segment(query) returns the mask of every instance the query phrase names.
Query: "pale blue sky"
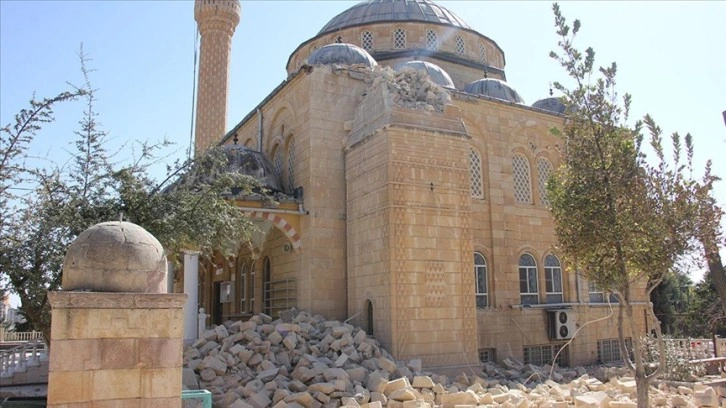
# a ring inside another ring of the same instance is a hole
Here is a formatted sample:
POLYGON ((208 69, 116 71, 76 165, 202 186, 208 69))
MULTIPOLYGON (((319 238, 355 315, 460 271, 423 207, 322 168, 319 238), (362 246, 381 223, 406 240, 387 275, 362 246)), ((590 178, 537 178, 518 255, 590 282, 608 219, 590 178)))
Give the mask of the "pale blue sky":
MULTIPOLYGON (((167 137, 177 142, 182 154, 189 141, 192 90, 195 26, 192 1, 1 1, 0 6, 0 124, 7 124, 32 95, 51 96, 65 89, 65 81, 81 83, 77 53, 81 41, 92 60, 92 82, 99 90, 97 108, 101 121, 118 145, 129 139, 152 140, 167 137)), ((578 44, 581 49, 591 46, 596 50, 598 64, 618 63, 620 89, 634 95, 633 117, 650 112, 666 131, 690 132, 695 135, 698 162, 713 158, 717 175, 726 176, 726 128, 721 112, 726 109, 726 1, 654 2, 567 1, 560 4, 567 19, 579 18, 583 24, 578 44)), ((301 43, 314 36, 328 20, 357 2, 351 1, 242 1, 243 16, 233 39, 228 128, 233 126, 286 77, 285 65, 291 52, 301 43)), ((565 79, 562 70, 547 56, 557 43, 550 2, 501 1, 439 1, 475 29, 498 43, 505 53, 507 80, 529 104, 547 95, 550 81, 565 79)), ((69 147, 82 105, 78 104, 58 108, 58 122, 41 133, 33 148, 34 153, 64 161, 62 151, 69 147)), ((719 200, 726 203, 726 192, 722 183, 719 187, 719 200)))

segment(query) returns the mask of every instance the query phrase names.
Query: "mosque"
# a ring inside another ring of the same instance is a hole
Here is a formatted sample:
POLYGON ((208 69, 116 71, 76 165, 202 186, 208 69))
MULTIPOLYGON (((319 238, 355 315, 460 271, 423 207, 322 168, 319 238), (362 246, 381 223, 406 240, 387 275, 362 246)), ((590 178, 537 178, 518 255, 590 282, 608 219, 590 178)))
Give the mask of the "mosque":
MULTIPOLYGON (((195 252, 186 252, 175 290, 189 293, 188 315, 194 316, 197 306, 204 307, 214 323, 248 318, 254 312, 274 316, 293 307, 363 327, 401 361, 419 357, 426 368, 445 368, 513 358, 532 364, 558 363, 567 366, 619 360, 616 318, 609 306, 611 296, 573 271, 554 250, 556 239, 544 184, 558 163, 560 142, 548 129, 562 125, 564 108, 557 98, 545 98, 528 106, 506 80, 504 51, 494 40, 478 32, 450 10, 429 0, 369 0, 355 5, 333 17, 313 38, 303 40, 287 59, 287 78, 229 131, 225 130, 231 39, 242 14, 239 0, 196 0, 194 13, 201 39, 195 135, 195 154, 220 145, 229 157, 232 170, 253 175, 274 193, 275 203, 255 197, 233 197, 258 228, 249 241, 241 244, 236 257, 201 260, 195 252)), ((640 326, 645 328, 646 293, 641 290, 634 301, 640 326)))

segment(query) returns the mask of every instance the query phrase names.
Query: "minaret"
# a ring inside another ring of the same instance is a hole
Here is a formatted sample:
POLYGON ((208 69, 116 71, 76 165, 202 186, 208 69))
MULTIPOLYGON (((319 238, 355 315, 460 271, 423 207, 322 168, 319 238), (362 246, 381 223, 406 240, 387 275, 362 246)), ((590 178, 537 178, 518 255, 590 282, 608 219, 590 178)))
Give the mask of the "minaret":
POLYGON ((241 8, 239 0, 196 0, 194 13, 201 39, 196 109, 195 144, 195 156, 199 155, 220 140, 224 134, 226 128, 231 41, 234 31, 240 20, 241 8))

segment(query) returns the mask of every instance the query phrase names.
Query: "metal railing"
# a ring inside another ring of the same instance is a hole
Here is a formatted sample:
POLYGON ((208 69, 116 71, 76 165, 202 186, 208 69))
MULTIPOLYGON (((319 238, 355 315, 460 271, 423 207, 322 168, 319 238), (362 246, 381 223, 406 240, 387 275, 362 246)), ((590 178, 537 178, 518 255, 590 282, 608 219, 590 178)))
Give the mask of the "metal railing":
POLYGON ((284 311, 296 306, 296 280, 292 279, 284 279, 281 280, 265 282, 264 289, 264 312, 271 316, 276 316, 279 312, 284 311))
POLYGON ((26 342, 10 349, 0 351, 0 373, 2 376, 11 375, 16 371, 21 371, 30 366, 39 366, 41 359, 47 356, 47 348, 42 336, 26 342))

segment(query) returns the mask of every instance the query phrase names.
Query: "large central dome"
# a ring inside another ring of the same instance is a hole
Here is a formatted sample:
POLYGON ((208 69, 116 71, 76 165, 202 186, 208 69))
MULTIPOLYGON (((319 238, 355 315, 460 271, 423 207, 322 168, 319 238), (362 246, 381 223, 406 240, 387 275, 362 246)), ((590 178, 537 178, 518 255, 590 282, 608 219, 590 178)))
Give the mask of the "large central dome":
POLYGON ((356 5, 339 14, 328 22, 320 31, 318 35, 358 25, 383 22, 406 21, 419 21, 453 26, 468 29, 472 29, 463 20, 447 9, 427 0, 367 0, 356 5))

